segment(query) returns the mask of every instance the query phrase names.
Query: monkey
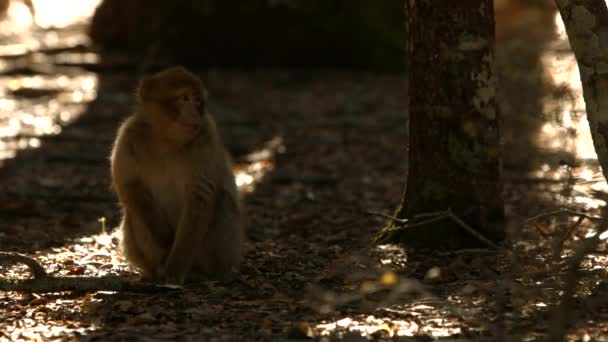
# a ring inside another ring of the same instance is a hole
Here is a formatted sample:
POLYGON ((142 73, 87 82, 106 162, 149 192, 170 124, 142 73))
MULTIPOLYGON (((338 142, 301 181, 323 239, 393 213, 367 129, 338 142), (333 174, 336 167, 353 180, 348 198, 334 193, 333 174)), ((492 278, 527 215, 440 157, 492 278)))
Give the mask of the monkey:
POLYGON ((191 275, 215 279, 228 279, 242 261, 244 236, 242 210, 230 160, 212 116, 206 109, 207 92, 201 80, 183 67, 177 66, 162 71, 140 81, 136 91, 136 104, 134 112, 119 127, 110 157, 112 184, 122 208, 122 235, 121 248, 129 263, 142 270, 142 278, 180 285, 191 275))

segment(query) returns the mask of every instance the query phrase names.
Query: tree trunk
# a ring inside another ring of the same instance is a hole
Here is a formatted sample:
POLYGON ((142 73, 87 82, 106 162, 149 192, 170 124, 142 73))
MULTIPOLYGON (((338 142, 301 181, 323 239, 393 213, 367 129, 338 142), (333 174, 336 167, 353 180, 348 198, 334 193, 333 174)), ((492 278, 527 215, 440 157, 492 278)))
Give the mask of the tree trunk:
POLYGON ((595 150, 605 178, 608 171, 608 60, 608 11, 604 0, 570 1, 566 0, 557 0, 556 2, 566 29, 569 41, 579 66, 587 115, 595 150))
MULTIPOLYGON (((498 113, 495 99, 494 54, 494 10, 492 0, 467 0, 444 2, 409 0, 406 4, 406 57, 410 88, 409 99, 410 126, 409 167, 406 192, 395 216, 413 222, 428 220, 428 213, 449 210, 469 227, 492 241, 500 241, 505 237, 502 222, 504 217, 501 176, 501 156, 498 113)), ((483 239, 476 238, 453 219, 446 219, 408 227, 394 220, 383 231, 384 235, 410 246, 440 248, 458 248, 479 245, 483 239)))

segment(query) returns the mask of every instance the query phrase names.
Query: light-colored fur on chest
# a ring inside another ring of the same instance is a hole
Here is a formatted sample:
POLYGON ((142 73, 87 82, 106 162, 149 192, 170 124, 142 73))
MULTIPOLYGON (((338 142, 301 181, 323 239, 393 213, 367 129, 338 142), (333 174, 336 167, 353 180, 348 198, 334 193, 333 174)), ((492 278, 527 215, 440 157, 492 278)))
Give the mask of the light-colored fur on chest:
POLYGON ((175 230, 183 210, 189 191, 187 184, 184 180, 190 178, 189 171, 184 162, 177 158, 160 158, 154 162, 154 166, 150 166, 144 174, 142 179, 147 189, 149 189, 153 202, 157 204, 162 213, 175 230))

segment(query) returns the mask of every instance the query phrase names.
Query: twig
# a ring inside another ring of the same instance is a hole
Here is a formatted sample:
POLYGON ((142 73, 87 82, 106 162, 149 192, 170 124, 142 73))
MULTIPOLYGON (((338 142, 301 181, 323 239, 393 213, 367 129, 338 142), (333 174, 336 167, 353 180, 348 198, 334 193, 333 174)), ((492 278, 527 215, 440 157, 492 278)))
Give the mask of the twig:
POLYGON ((50 276, 36 260, 21 254, 17 253, 0 252, 0 263, 7 263, 11 264, 20 263, 26 265, 32 273, 32 278, 28 279, 13 279, 15 280, 0 279, 0 291, 16 291, 30 293, 59 292, 64 291, 80 291, 84 292, 95 291, 120 291, 143 292, 150 292, 171 291, 176 289, 176 287, 151 284, 128 282, 116 276, 96 277, 58 277, 50 276))
POLYGON ((599 221, 605 219, 604 217, 600 216, 595 216, 589 215, 583 212, 580 212, 569 209, 561 209, 552 211, 536 215, 525 220, 520 225, 524 225, 542 218, 556 215, 566 213, 575 216, 582 217, 588 219, 592 221, 599 221))
MULTIPOLYGON (((438 221, 442 220, 448 217, 445 212, 434 212, 422 214, 414 217, 414 219, 418 217, 432 217, 429 219, 417 222, 409 223, 412 219, 400 219, 396 217, 382 213, 378 212, 363 211, 364 213, 372 215, 380 216, 394 221, 400 224, 398 227, 387 229, 387 231, 395 231, 403 229, 407 229, 421 226, 429 224, 438 221)), ((387 235, 383 237, 372 242, 373 244, 377 244, 382 243, 387 240, 391 236, 387 235)))
POLYGON ((0 263, 20 263, 25 265, 29 268, 32 273, 33 278, 46 278, 49 276, 45 270, 37 261, 22 254, 14 253, 0 252, 0 263))
POLYGON ((439 221, 443 220, 449 217, 447 214, 441 214, 443 215, 438 215, 434 217, 432 217, 428 219, 417 222, 411 223, 404 226, 401 228, 406 228, 408 229, 426 225, 439 221))
POLYGON ((442 252, 438 252, 438 255, 443 256, 467 255, 472 254, 495 254, 496 252, 495 250, 487 248, 462 248, 464 249, 453 250, 449 250, 442 252))
POLYGON ((414 219, 423 218, 429 218, 418 222, 411 222, 411 219, 400 219, 396 217, 382 213, 366 211, 369 214, 383 217, 394 221, 402 225, 395 230, 408 229, 430 224, 442 220, 449 218, 466 231, 483 243, 493 249, 497 249, 500 247, 485 237, 453 213, 450 208, 443 211, 432 212, 419 214, 414 216, 414 219))
POLYGON ((561 237, 555 239, 553 243, 553 260, 559 260, 561 256, 561 253, 563 249, 563 244, 568 238, 582 223, 585 218, 586 217, 580 216, 579 217, 576 222, 569 227, 562 235, 561 237))
POLYGON ((405 224, 409 222, 409 220, 407 219, 401 219, 391 215, 386 214, 381 212, 369 211, 363 211, 363 213, 370 215, 372 215, 382 217, 387 219, 392 220, 399 223, 405 224))
POLYGON ((431 217, 442 216, 447 216, 450 211, 450 209, 447 210, 423 213, 418 214, 414 215, 414 219, 424 218, 431 217))
POLYGON ((462 220, 458 217, 452 213, 451 209, 448 209, 448 215, 451 219, 476 238, 490 247, 494 249, 498 249, 500 247, 485 237, 480 233, 467 224, 462 220))
POLYGON ((568 260, 566 272, 564 279, 563 293, 561 303, 555 309, 552 314, 553 316, 549 331, 550 336, 549 341, 562 341, 567 329, 570 325, 571 314, 575 291, 580 278, 580 264, 585 257, 596 249, 597 245, 601 242, 600 235, 608 230, 608 221, 604 221, 601 226, 596 235, 581 241, 570 259, 568 260))
POLYGON ((0 291, 15 291, 29 293, 46 293, 51 292, 74 291, 86 292, 97 291, 111 291, 115 292, 122 291, 151 293, 155 293, 174 290, 176 288, 160 285, 132 283, 123 280, 119 277, 115 276, 107 276, 103 277, 53 277, 35 278, 23 280, 8 280, 0 279, 0 291))
MULTIPOLYGON (((381 212, 369 211, 363 211, 364 213, 381 217, 392 220, 399 223, 406 224, 413 220, 411 219, 401 219, 391 215, 386 214, 381 212)), ((417 219, 426 218, 430 217, 434 219, 441 216, 441 220, 442 219, 447 217, 448 211, 438 211, 434 212, 431 212, 414 215, 413 219, 417 219)), ((414 223, 417 224, 419 223, 414 223)))

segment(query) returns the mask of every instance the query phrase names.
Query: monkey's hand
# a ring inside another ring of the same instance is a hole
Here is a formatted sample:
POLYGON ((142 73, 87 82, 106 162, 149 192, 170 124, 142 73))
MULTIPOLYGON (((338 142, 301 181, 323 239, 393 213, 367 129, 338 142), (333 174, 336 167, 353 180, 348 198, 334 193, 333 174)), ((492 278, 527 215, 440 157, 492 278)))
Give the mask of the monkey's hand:
POLYGON ((186 277, 190 272, 194 261, 194 254, 198 253, 204 237, 207 232, 207 228, 211 219, 211 214, 215 208, 216 188, 215 184, 202 176, 196 184, 178 225, 175 238, 171 250, 168 255, 166 261, 159 271, 160 279, 175 284, 183 284, 186 277))

